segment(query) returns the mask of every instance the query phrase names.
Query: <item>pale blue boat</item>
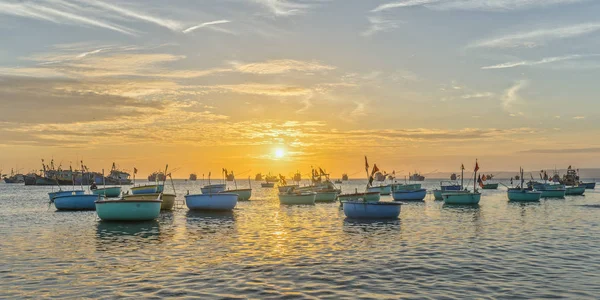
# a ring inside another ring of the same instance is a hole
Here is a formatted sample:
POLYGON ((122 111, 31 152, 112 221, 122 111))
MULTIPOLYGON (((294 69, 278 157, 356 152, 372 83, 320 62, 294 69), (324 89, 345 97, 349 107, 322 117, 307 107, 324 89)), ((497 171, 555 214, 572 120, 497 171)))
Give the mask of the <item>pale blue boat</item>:
POLYGON ((55 198, 60 196, 75 195, 84 195, 85 193, 85 191, 84 190, 80 190, 64 191, 60 190, 60 191, 48 193, 50 201, 51 201, 55 198))
POLYGON ((95 208, 98 216, 104 221, 147 221, 156 219, 160 214, 162 200, 158 199, 150 200, 140 200, 136 199, 132 200, 126 199, 116 199, 112 200, 103 200, 95 201, 95 208))
POLYGON ((392 196, 395 201, 423 201, 426 196, 426 189, 419 189, 415 190, 397 190, 393 192, 392 196))
POLYGON ((206 185, 203 187, 201 189, 202 194, 209 194, 220 193, 225 192, 226 188, 226 184, 208 184, 210 185, 206 185))
POLYGON ((379 186, 372 186, 367 188, 368 192, 379 192, 381 196, 382 195, 391 195, 392 185, 381 185, 379 186))
POLYGON ((391 190, 392 192, 398 190, 417 190, 422 188, 422 185, 418 183, 414 184, 406 184, 396 183, 391 185, 391 190))
POLYGON ((164 185, 143 185, 145 186, 132 187, 131 189, 131 193, 135 195, 138 194, 145 194, 162 193, 164 190, 164 185))
POLYGON ((442 193, 442 197, 445 204, 458 205, 475 205, 479 203, 481 199, 481 193, 477 192, 463 192, 459 193, 442 193))
POLYGON ((531 202, 540 201, 541 195, 542 197, 542 192, 538 191, 516 188, 509 188, 507 192, 508 199, 509 201, 520 202, 531 202))
POLYGON ((203 194, 187 195, 185 196, 186 202, 187 207, 191 210, 221 211, 230 211, 234 209, 237 204, 238 200, 238 194, 232 193, 219 193, 215 194, 203 194))
POLYGON ((464 192, 461 185, 446 181, 445 185, 445 181, 441 181, 440 184, 440 189, 437 189, 433 190, 434 199, 437 200, 443 200, 442 194, 445 193, 457 193, 464 192))
POLYGON ((374 202, 352 201, 342 201, 343 209, 344 213, 348 218, 357 219, 397 219, 400 213, 401 209, 401 202, 374 202))
POLYGON ((95 195, 102 195, 106 197, 119 197, 121 193, 121 187, 106 187, 108 188, 103 188, 93 189, 92 192, 95 195))
POLYGON ((57 210, 96 210, 95 201, 103 198, 103 196, 90 194, 78 194, 74 195, 65 195, 56 197, 52 200, 57 210))

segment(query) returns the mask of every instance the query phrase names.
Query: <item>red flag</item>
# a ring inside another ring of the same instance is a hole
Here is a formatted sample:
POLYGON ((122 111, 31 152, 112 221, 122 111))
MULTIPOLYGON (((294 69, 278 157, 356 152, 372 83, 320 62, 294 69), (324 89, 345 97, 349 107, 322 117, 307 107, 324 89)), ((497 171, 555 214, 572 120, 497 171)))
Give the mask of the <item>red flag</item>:
POLYGON ((137 170, 138 172, 137 168, 134 167, 134 174, 137 174, 137 170))
POLYGON ((482 189, 484 186, 481 175, 480 175, 478 179, 478 180, 479 185, 482 189))
POLYGON ((365 156, 365 169, 368 174, 369 166, 367 159, 367 156, 365 156))
POLYGON ((379 169, 376 165, 375 163, 371 174, 371 175, 375 174, 378 170, 379 172, 379 169))
POLYGON ((482 182, 483 181, 486 181, 487 179, 486 175, 484 173, 481 177, 482 182))
POLYGON ((476 165, 474 171, 475 172, 477 172, 479 169, 478 163, 476 159, 476 165))

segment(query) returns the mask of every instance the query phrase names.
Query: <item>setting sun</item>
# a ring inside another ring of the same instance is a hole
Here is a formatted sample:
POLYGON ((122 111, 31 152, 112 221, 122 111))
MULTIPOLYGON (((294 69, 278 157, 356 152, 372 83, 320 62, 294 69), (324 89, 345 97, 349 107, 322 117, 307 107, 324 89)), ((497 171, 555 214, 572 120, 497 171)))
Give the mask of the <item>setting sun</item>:
POLYGON ((285 156, 285 152, 284 149, 280 148, 276 148, 275 151, 275 157, 278 158, 283 158, 285 156))

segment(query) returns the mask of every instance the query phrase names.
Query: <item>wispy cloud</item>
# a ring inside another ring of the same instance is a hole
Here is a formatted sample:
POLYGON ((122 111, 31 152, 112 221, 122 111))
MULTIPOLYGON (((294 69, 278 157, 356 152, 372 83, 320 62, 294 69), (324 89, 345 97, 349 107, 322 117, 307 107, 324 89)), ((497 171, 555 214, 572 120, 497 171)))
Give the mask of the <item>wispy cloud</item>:
POLYGON ((528 86, 529 82, 526 80, 521 80, 514 84, 513 86, 506 90, 504 94, 502 99, 502 103, 503 109, 507 112, 511 110, 513 105, 517 102, 521 100, 521 98, 518 93, 524 88, 528 86))
POLYGON ((525 9, 529 9, 537 7, 543 7, 555 5, 560 5, 571 4, 581 2, 588 2, 592 0, 403 0, 380 5, 371 11, 376 12, 399 8, 422 6, 432 9, 443 10, 470 10, 493 11, 508 11, 525 9))
POLYGON ((573 119, 580 120, 585 119, 585 116, 577 116, 573 117, 573 119))
POLYGON ((486 92, 484 93, 477 93, 464 95, 460 98, 467 99, 471 99, 486 98, 493 97, 494 95, 494 94, 490 92, 486 92))
POLYGON ((555 57, 550 57, 544 58, 540 60, 534 61, 528 61, 510 62, 489 66, 482 67, 481 69, 500 69, 517 67, 522 66, 533 66, 553 63, 568 60, 572 60, 577 59, 594 56, 599 56, 596 54, 592 55, 570 55, 555 57))
POLYGON ((361 33, 361 35, 366 36, 370 36, 375 34, 379 32, 385 32, 390 31, 399 27, 400 21, 390 20, 377 16, 369 16, 368 20, 370 24, 369 28, 361 33))
POLYGON ((93 0, 78 0, 83 2, 112 12, 117 13, 123 16, 133 18, 140 20, 158 25, 169 29, 175 31, 181 30, 183 26, 180 22, 168 19, 157 17, 143 12, 137 11, 130 9, 99 1, 93 0))
POLYGON ((231 62, 232 65, 235 71, 243 73, 260 74, 278 74, 285 73, 293 71, 311 72, 332 70, 336 68, 332 66, 326 65, 314 61, 310 62, 287 59, 283 59, 281 60, 271 60, 263 62, 249 63, 231 62))
POLYGON ((600 23, 584 23, 580 24, 554 28, 542 29, 531 31, 512 34, 476 42, 468 46, 467 48, 503 48, 526 47, 536 47, 555 40, 576 37, 592 33, 600 30, 600 23))
POLYGON ((183 33, 188 33, 202 28, 220 24, 224 24, 232 22, 228 20, 216 20, 218 21, 214 21, 202 23, 201 24, 190 27, 184 30, 183 29, 183 33))
POLYGON ((307 9, 311 7, 311 5, 304 3, 300 3, 288 0, 252 0, 255 2, 262 5, 270 10, 274 14, 278 16, 287 16, 301 14, 307 9))

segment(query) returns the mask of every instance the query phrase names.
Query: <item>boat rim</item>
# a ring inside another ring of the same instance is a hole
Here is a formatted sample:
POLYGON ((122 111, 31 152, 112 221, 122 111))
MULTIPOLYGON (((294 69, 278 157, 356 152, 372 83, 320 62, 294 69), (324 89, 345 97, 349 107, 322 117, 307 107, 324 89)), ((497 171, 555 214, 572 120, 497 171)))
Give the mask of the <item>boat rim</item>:
POLYGON ((55 200, 61 198, 74 197, 72 196, 83 197, 81 196, 86 197, 97 197, 101 198, 105 197, 101 195, 89 194, 78 194, 80 195, 74 194, 76 195, 63 195, 55 197, 52 199, 55 200))
POLYGON ((354 196, 369 195, 380 194, 380 192, 365 192, 363 193, 358 193, 346 194, 342 194, 338 195, 341 197, 348 196, 354 196))
POLYGON ((343 200, 340 202, 345 203, 356 204, 375 205, 401 205, 404 203, 400 202, 387 202, 383 201, 377 202, 361 201, 351 200, 343 200))
POLYGON ((237 197, 238 195, 234 193, 220 192, 218 193, 200 194, 193 194, 185 195, 184 197, 199 196, 209 197, 220 196, 235 196, 237 197))
POLYGON ((252 189, 250 188, 246 189, 238 189, 228 190, 221 192, 219 192, 219 194, 230 193, 230 192, 239 191, 252 191, 252 189))
POLYGON ((94 202, 97 204, 113 203, 117 203, 134 202, 132 203, 139 202, 163 202, 163 200, 154 199, 150 200, 134 199, 109 199, 105 200, 99 200, 94 202))

